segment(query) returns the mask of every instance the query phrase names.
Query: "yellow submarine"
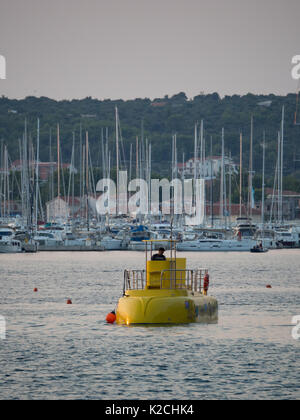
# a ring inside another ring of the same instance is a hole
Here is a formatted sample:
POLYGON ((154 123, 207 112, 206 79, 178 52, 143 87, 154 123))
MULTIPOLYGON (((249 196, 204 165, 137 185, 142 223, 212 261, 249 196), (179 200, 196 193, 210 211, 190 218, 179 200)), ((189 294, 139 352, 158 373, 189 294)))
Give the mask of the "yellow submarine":
POLYGON ((176 241, 171 239, 163 241, 169 243, 170 257, 163 261, 152 260, 153 250, 157 244, 163 240, 150 240, 145 241, 146 266, 144 270, 124 270, 124 278, 123 297, 120 298, 116 309, 116 323, 125 325, 138 324, 175 324, 200 323, 218 323, 218 303, 216 298, 207 295, 209 280, 208 269, 186 269, 186 258, 177 258, 176 247, 176 241), (150 260, 148 258, 150 250, 150 260))

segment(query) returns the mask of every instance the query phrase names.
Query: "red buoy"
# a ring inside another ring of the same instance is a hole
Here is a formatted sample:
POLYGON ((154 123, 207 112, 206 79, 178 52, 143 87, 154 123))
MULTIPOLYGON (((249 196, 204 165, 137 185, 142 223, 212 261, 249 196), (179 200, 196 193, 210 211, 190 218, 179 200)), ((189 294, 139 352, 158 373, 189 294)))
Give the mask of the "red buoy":
POLYGON ((38 289, 36 288, 34 288, 34 292, 38 292, 38 289))
POLYGON ((106 317, 107 324, 108 323, 114 324, 113 323, 115 322, 116 318, 115 311, 111 311, 113 312, 108 313, 106 317))
POLYGON ((70 299, 68 299, 67 302, 67 304, 72 304, 72 300, 70 299))
POLYGON ((272 286, 268 284, 267 286, 266 284, 266 288, 272 288, 272 286))

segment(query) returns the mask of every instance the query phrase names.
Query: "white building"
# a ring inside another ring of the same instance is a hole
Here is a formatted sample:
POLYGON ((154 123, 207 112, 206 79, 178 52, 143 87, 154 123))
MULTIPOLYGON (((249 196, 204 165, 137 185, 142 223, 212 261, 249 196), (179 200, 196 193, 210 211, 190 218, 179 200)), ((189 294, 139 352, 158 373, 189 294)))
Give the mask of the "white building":
MULTIPOLYGON (((197 177, 209 179, 216 176, 220 173, 222 165, 222 157, 213 157, 211 158, 206 158, 203 163, 198 158, 196 161, 197 177)), ((178 171, 181 176, 184 171, 185 178, 193 177, 195 172, 195 160, 196 159, 192 158, 183 164, 178 163, 178 171)), ((224 164, 227 172, 230 166, 232 174, 238 173, 238 165, 235 164, 232 159, 228 157, 224 157, 224 164)))

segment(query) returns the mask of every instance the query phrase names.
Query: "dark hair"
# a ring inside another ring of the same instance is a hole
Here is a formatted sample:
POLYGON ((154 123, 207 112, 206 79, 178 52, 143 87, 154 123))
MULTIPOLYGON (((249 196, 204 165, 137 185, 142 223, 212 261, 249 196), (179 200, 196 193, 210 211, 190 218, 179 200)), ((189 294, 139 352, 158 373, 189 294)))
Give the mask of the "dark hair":
POLYGON ((165 250, 162 246, 161 248, 160 246, 159 251, 165 252, 165 250))

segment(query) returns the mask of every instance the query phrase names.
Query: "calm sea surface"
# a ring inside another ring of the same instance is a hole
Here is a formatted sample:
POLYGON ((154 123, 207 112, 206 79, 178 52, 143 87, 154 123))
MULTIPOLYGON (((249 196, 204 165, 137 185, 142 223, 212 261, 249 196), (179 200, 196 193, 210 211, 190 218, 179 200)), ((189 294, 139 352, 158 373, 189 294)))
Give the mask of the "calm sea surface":
POLYGON ((246 253, 186 253, 190 268, 205 267, 210 268, 211 280, 210 294, 216 296, 219 302, 219 323, 215 325, 192 324, 185 326, 152 327, 107 325, 105 321, 106 314, 112 310, 121 294, 124 268, 144 268, 144 254, 135 252, 64 253, 39 253, 35 255, 0 255, 0 315, 5 316, 7 327, 6 340, 0 339, 0 399, 7 399, 255 399, 300 399, 300 340, 292 339, 292 317, 300 314, 300 250, 280 250, 261 255, 246 253), (65 304, 70 297, 74 305, 65 304), (39 293, 32 293, 36 286, 39 293), (273 289, 265 288, 270 283, 273 289))

